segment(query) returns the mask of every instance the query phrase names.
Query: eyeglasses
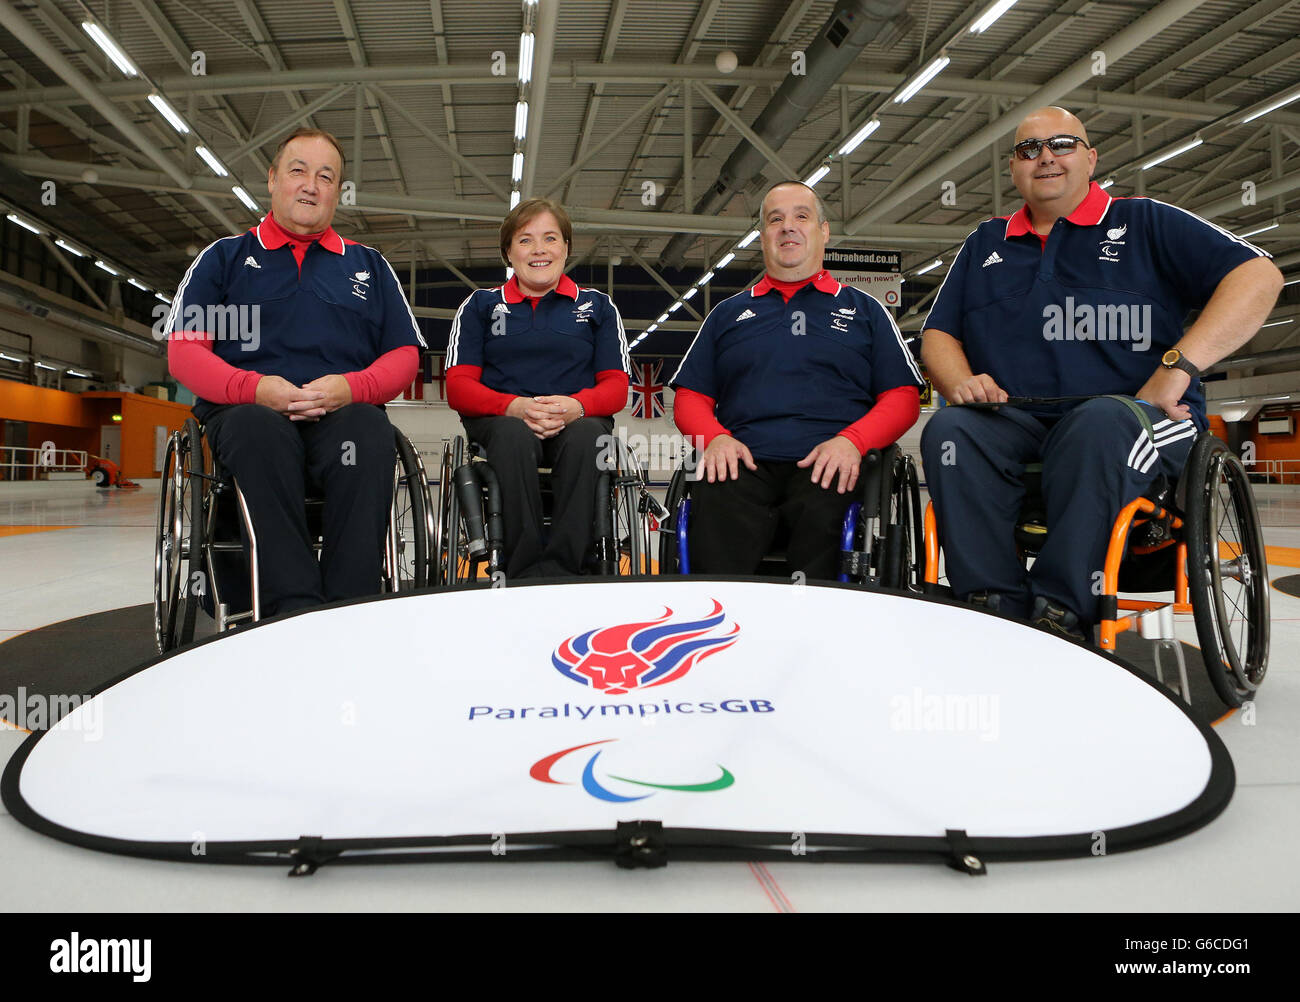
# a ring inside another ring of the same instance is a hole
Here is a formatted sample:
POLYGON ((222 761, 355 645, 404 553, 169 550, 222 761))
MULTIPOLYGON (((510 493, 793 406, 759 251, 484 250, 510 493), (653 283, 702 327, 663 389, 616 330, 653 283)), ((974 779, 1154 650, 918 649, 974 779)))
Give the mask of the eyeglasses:
POLYGON ((1037 159, 1041 154, 1042 149, 1045 145, 1053 155, 1060 156, 1068 155, 1074 152, 1077 144, 1081 144, 1086 148, 1090 148, 1085 140, 1076 136, 1065 134, 1053 136, 1045 140, 1031 139, 1013 145, 1013 154, 1019 159, 1028 161, 1037 159))

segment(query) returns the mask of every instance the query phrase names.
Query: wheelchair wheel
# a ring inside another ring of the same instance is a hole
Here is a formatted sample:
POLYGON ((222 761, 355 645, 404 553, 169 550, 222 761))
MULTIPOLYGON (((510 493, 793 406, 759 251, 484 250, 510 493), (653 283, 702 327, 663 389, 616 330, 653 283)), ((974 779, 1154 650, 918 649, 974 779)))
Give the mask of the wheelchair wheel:
POLYGON ((393 501, 385 560, 385 587, 393 593, 427 587, 429 576, 428 543, 433 536, 431 507, 425 470, 418 454, 404 434, 394 427, 395 446, 397 455, 393 501))
POLYGON ((666 517, 661 521, 658 543, 658 574, 680 574, 677 544, 677 508, 687 493, 689 476, 685 464, 678 466, 671 479, 665 499, 666 517))
POLYGON ((890 520, 887 534, 894 533, 898 541, 890 547, 897 553, 897 562, 894 569, 893 586, 917 592, 923 589, 925 558, 919 485, 919 480, 913 458, 907 454, 901 454, 896 462, 890 498, 890 520))
POLYGON ((206 591, 203 568, 203 502, 205 474, 202 438, 198 423, 191 418, 169 439, 163 466, 155 543, 154 582, 154 610, 155 642, 160 654, 192 641, 201 591, 206 591))
POLYGON ((618 557, 616 573, 620 576, 649 574, 651 569, 648 513, 655 504, 639 461, 635 454, 620 441, 618 445, 617 468, 611 475, 613 530, 618 557))
POLYGON ((1187 477, 1186 530, 1188 553, 1188 582, 1194 619, 1206 666, 1216 691, 1228 706, 1237 706, 1254 696, 1266 673, 1269 649, 1269 587, 1265 551, 1258 513, 1244 466, 1222 441, 1208 434, 1201 434, 1192 449, 1187 477))

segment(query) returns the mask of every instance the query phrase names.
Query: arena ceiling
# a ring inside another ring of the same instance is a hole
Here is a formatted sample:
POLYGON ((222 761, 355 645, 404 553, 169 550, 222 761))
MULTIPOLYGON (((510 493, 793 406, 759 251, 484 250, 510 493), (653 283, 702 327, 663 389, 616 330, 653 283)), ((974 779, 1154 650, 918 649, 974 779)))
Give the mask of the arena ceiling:
MULTIPOLYGON (((1196 211, 1272 252, 1291 281, 1300 273, 1300 0, 1019 0, 982 34, 969 29, 994 0, 794 0, 277 0, 0 0, 0 185, 6 206, 81 243, 156 289, 173 289, 196 247, 250 225, 268 205, 265 172, 278 139, 301 123, 332 131, 348 151, 356 204, 343 206, 335 223, 343 233, 381 248, 399 268, 412 262, 472 285, 465 270, 499 265, 496 227, 514 191, 564 200, 576 220, 574 260, 600 264, 616 258, 662 288, 665 307, 688 286, 662 277, 668 264, 703 273, 750 231, 762 189, 773 180, 831 168, 816 187, 827 203, 836 246, 900 249, 914 327, 961 239, 981 220, 1018 207, 1006 164, 1016 120, 1032 106, 1063 104, 1084 120, 1112 194, 1152 196, 1196 211), (101 25, 139 71, 128 77, 94 42, 82 22, 101 25), (909 101, 895 101, 909 82, 940 56, 950 62, 909 101), (532 81, 519 81, 521 31, 533 30, 532 81), (163 98, 192 131, 181 136, 149 101, 163 98), (881 123, 854 151, 838 155, 847 138, 873 119, 881 123), (201 143, 231 174, 220 178, 194 150, 201 143), (528 103, 523 140, 515 139, 520 100, 528 103), (237 183, 258 202, 256 214, 231 191, 237 183), (41 203, 47 180, 56 183, 57 204, 41 203), (913 281, 912 274, 936 258, 946 264, 913 281), (1151 161, 1197 140, 1199 144, 1148 168, 1151 161)), ((1295 346, 1300 339, 1300 285, 1291 285, 1251 352, 1295 346)), ((736 264, 757 273, 762 260, 756 243, 737 251, 736 264)), ((674 327, 694 324, 695 304, 687 303, 674 327)))

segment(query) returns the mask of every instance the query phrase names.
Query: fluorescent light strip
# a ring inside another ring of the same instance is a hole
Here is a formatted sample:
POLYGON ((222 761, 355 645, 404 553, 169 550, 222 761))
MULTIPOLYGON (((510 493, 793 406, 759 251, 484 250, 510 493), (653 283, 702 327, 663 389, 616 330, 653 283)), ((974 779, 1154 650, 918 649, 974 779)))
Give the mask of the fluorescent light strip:
POLYGON ((1294 322, 1294 318, 1263 324, 1261 328, 1284 325, 1294 322))
POLYGON ((162 97, 156 94, 148 95, 148 100, 178 133, 184 135, 190 132, 189 127, 162 97))
POLYGON ((86 254, 62 240, 60 237, 55 240, 56 247, 57 246, 79 258, 84 258, 86 254))
POLYGON ((231 190, 249 210, 255 213, 260 213, 260 207, 244 188, 235 185, 231 190))
POLYGON ((82 23, 83 28, 97 44, 127 77, 138 77, 139 72, 129 59, 106 32, 95 23, 87 21, 82 23))
POLYGON ((129 285, 146 292, 152 291, 146 286, 134 278, 130 276, 127 281, 129 285))
POLYGON ((760 235, 760 231, 756 229, 749 232, 737 245, 737 249, 743 249, 749 246, 760 235))
POLYGON ((172 299, 161 293, 155 293, 155 297, 164 303, 169 305, 172 303, 172 299))
POLYGON ((68 376, 79 378, 90 378, 90 373, 83 373, 70 368, 66 371, 68 376))
POLYGON ((664 313, 656 320, 656 324, 661 324, 668 320, 668 313, 664 313))
POLYGON ((700 278, 696 284, 699 286, 704 286, 715 277, 715 271, 711 270, 700 278))
POLYGON ((978 34, 982 33, 990 27, 1018 1, 1016 0, 1000 0, 987 10, 971 25, 969 32, 978 34))
POLYGON ((1284 282, 1284 287, 1287 286, 1294 285, 1300 283, 1300 278, 1296 278, 1291 280, 1284 282))
POLYGON ((526 134, 528 110, 528 103, 523 101, 518 101, 516 107, 516 112, 514 136, 517 141, 523 141, 526 134))
POLYGON ((850 154, 882 124, 878 119, 873 118, 861 127, 839 150, 839 155, 846 156, 850 154))
POLYGON ((120 274, 102 260, 96 260, 95 265, 111 275, 117 276, 120 274))
POLYGON ((811 175, 804 182, 809 188, 813 187, 830 172, 830 167, 827 165, 822 165, 811 175))
POLYGON ((657 324, 653 324, 646 328, 642 335, 642 337, 658 329, 659 325, 657 324))
POLYGON ((675 302, 668 308, 667 313, 670 314, 678 310, 683 305, 681 299, 675 302))
POLYGON ((727 254, 716 263, 711 271, 715 272, 724 268, 735 258, 736 254, 733 252, 727 254))
POLYGON ((1270 396, 1262 398, 1262 402, 1281 401, 1290 401, 1292 394, 1285 394, 1283 395, 1270 396))
POLYGON ((683 302, 684 302, 690 299, 698 293, 699 289, 698 287, 693 287, 681 297, 683 302))
POLYGON ((905 86, 902 92, 894 98, 894 103, 901 104, 905 103, 918 93, 923 87, 949 65, 950 59, 946 56, 941 56, 933 61, 905 86))
POLYGON ((519 190, 516 189, 511 191, 510 204, 511 210, 519 205, 521 198, 521 194, 519 190))
POLYGON ((532 32, 521 34, 519 57, 519 68, 518 77, 520 84, 529 84, 531 77, 535 37, 532 32))
POLYGON ((1238 235, 1243 238, 1259 234, 1279 227, 1279 222, 1275 220, 1270 223, 1257 229, 1252 230, 1238 235))
POLYGON ((56 367, 45 363, 40 361, 35 362, 35 367, 52 371, 58 371, 56 367))
POLYGON ((913 277, 917 277, 942 266, 943 262, 942 259, 936 259, 935 261, 921 269, 920 269, 913 273, 913 277))
POLYGON ((1099 187, 1103 189, 1110 187, 1114 182, 1114 178, 1110 178, 1100 183, 1099 187))
POLYGON ((1147 170, 1180 154, 1188 151, 1202 144, 1203 140, 1199 137, 1196 138, 1180 146, 1161 155, 1142 165, 1141 170, 1147 170))
POLYGON ((1242 119, 1240 124, 1245 124, 1265 115, 1297 100, 1300 100, 1300 88, 1296 90, 1242 119))
POLYGON ((522 152, 516 152, 513 156, 511 178, 513 183, 517 183, 521 180, 523 170, 524 156, 522 152))
POLYGON ((6 217, 8 220, 37 235, 41 235, 42 231, 30 223, 22 219, 14 213, 9 213, 6 217))
POLYGON ((1 353, 0 354, 0 359, 21 364, 25 364, 27 360, 24 358, 20 358, 1 353))
POLYGON ((228 176, 228 171, 212 153, 204 146, 196 146, 195 151, 205 162, 216 175, 222 177, 228 176))

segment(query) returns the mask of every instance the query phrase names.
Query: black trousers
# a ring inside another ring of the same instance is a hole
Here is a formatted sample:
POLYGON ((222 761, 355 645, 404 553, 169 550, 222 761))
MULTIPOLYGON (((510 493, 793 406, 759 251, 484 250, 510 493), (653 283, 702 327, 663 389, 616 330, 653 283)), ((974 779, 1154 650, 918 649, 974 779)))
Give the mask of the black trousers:
POLYGON ((326 602, 372 594, 379 590, 382 574, 384 537, 391 505, 395 457, 394 432, 383 409, 369 404, 350 404, 314 422, 294 422, 267 407, 248 403, 204 410, 205 433, 215 456, 236 479, 248 504, 258 545, 262 614, 273 615, 326 602), (321 558, 317 561, 307 527, 304 500, 310 490, 319 490, 324 498, 321 558))
POLYGON ((793 462, 756 461, 756 472, 740 466, 738 480, 692 482, 690 528, 691 571, 709 574, 755 574, 782 529, 788 531, 787 561, 792 571, 803 571, 811 579, 834 580, 838 573, 842 519, 856 492, 839 494, 833 485, 829 490, 811 482, 811 467, 802 470, 793 462))
POLYGON ((462 418, 468 437, 482 445, 500 483, 505 530, 506 576, 570 576, 580 574, 593 538, 595 495, 603 437, 612 434, 613 418, 591 417, 577 419, 551 439, 539 439, 521 419, 505 416, 462 418), (538 468, 550 466, 554 502, 549 537, 543 538, 543 517, 538 468))

